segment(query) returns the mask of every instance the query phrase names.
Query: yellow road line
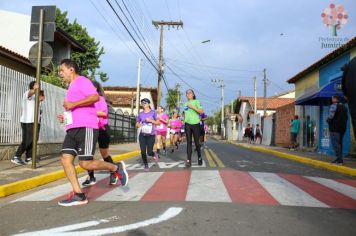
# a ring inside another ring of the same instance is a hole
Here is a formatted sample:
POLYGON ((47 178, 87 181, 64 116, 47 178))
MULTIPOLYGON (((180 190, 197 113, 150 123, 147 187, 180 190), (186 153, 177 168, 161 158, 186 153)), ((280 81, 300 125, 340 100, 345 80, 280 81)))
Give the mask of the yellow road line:
POLYGON ((218 165, 218 167, 225 167, 222 161, 221 161, 213 150, 209 149, 209 151, 211 154, 211 155, 215 161, 218 165))
POLYGON ((216 167, 216 165, 213 160, 210 153, 209 153, 207 149, 204 149, 204 152, 210 166, 211 167, 216 167))

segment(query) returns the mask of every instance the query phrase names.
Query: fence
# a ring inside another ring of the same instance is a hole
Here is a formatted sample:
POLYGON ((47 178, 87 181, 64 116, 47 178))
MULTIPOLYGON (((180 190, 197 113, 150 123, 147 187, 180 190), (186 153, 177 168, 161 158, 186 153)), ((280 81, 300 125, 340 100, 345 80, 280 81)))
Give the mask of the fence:
MULTIPOLYGON (((21 110, 23 94, 28 88, 29 83, 36 79, 32 77, 0 65, 0 144, 15 144, 21 142, 22 136, 20 122, 21 110)), ((55 143, 63 141, 65 133, 63 125, 58 122, 56 118, 58 114, 63 113, 63 102, 66 90, 44 82, 42 82, 41 87, 45 92, 45 99, 43 103, 43 110, 41 122, 41 129, 39 139, 39 143, 55 143)))
MULTIPOLYGON (((28 88, 29 83, 36 79, 32 77, 0 65, 0 145, 11 145, 20 143, 22 139, 22 134, 20 122, 21 110, 23 94, 28 88)), ((43 103, 43 110, 41 122, 41 126, 39 139, 39 143, 58 143, 63 142, 65 134, 64 125, 59 123, 57 120, 57 115, 63 113, 63 103, 66 91, 66 90, 42 81, 41 86, 45 93, 45 99, 43 103)), ((113 143, 130 142, 136 142, 137 135, 135 125, 135 117, 123 114, 120 109, 115 112, 111 107, 109 110, 109 121, 111 141, 113 143)))

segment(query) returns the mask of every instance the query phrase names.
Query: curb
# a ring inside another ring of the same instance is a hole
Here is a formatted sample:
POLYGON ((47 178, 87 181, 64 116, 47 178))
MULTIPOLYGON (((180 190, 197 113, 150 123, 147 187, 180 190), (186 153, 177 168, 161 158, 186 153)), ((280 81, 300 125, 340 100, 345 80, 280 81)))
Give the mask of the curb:
POLYGON ((306 164, 325 169, 340 173, 345 174, 352 176, 356 176, 356 169, 348 167, 342 166, 337 165, 326 162, 315 160, 309 158, 296 155, 282 152, 260 147, 243 145, 243 144, 234 143, 230 141, 227 142, 236 146, 252 150, 259 152, 271 154, 275 156, 292 160, 298 162, 306 164))
MULTIPOLYGON (((2 185, 0 187, 0 198, 3 197, 7 196, 37 187, 66 177, 64 170, 59 170, 53 172, 41 175, 24 180, 22 180, 8 184, 2 185)), ((115 162, 128 159, 139 155, 141 151, 133 151, 126 153, 112 156, 113 161, 115 162)), ((85 170, 78 165, 75 168, 78 174, 84 172, 85 170)))

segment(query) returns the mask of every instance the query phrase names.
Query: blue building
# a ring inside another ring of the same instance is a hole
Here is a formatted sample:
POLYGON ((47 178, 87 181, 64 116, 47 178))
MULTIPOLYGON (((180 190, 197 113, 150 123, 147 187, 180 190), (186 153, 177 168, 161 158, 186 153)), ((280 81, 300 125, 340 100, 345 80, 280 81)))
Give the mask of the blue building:
MULTIPOLYGON (((330 143, 328 125, 326 120, 331 102, 331 96, 337 94, 343 97, 342 91, 341 80, 342 74, 341 67, 347 63, 356 56, 356 37, 343 46, 335 50, 296 75, 286 82, 295 84, 296 96, 296 114, 301 118, 301 131, 298 138, 301 147, 317 151, 317 152, 329 155, 335 155, 330 143)), ((343 153, 345 155, 351 152, 351 143, 353 143, 351 132, 351 120, 349 115, 348 122, 343 144, 343 153)))

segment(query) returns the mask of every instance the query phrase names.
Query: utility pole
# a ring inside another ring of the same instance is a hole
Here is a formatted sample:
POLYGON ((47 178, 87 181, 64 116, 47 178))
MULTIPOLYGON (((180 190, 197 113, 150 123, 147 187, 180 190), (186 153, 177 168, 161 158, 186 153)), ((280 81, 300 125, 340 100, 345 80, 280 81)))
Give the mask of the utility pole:
POLYGON ((168 26, 168 29, 177 27, 177 31, 179 28, 179 26, 183 27, 183 22, 181 21, 177 22, 169 21, 165 21, 161 20, 163 21, 152 21, 152 23, 156 28, 156 29, 160 28, 160 39, 159 58, 158 78, 158 86, 157 91, 158 89, 157 103, 157 107, 160 106, 161 96, 162 91, 161 90, 161 85, 163 77, 163 64, 164 66, 163 59, 163 34, 164 26, 168 26))
POLYGON ((217 86, 221 88, 221 131, 222 139, 226 138, 225 137, 225 133, 224 118, 224 86, 225 88, 224 84, 224 80, 218 80, 214 79, 216 80, 211 80, 211 82, 216 83, 221 83, 219 84, 221 85, 217 86))
POLYGON ((254 113, 257 114, 257 80, 255 76, 254 79, 254 113))
POLYGON ((238 97, 240 100, 241 96, 241 90, 238 90, 238 97))
POLYGON ((178 82, 176 89, 177 87, 177 106, 179 112, 180 109, 180 85, 178 82))
POLYGON ((266 73, 266 69, 263 70, 264 76, 264 80, 263 78, 264 86, 264 104, 263 102, 264 111, 263 115, 266 116, 267 114, 267 82, 266 73))
POLYGON ((137 85, 136 94, 136 115, 140 114, 139 113, 140 105, 139 106, 140 102, 140 82, 141 66, 141 58, 139 58, 138 67, 137 85))

